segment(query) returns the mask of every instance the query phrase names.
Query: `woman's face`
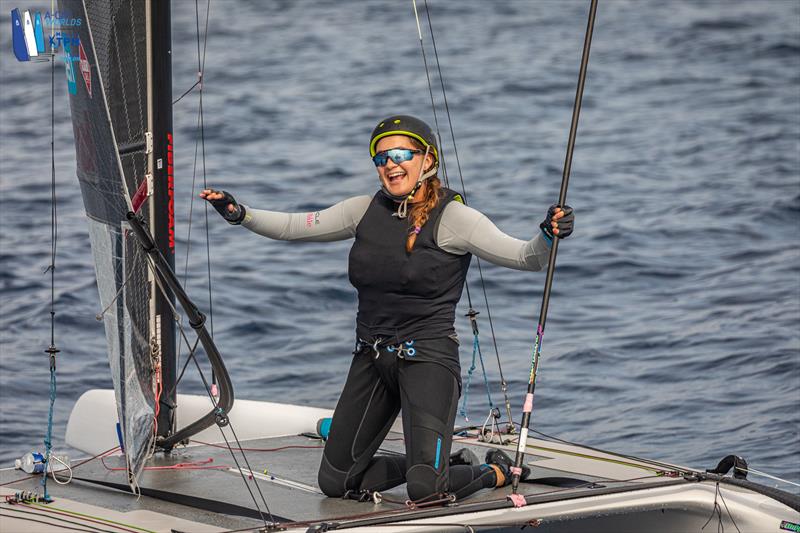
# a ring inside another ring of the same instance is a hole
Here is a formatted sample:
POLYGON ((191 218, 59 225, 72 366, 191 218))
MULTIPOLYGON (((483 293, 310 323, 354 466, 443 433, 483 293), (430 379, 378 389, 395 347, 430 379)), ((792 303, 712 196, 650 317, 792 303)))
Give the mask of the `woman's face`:
MULTIPOLYGON (((421 174, 424 162, 424 169, 429 170, 434 161, 433 155, 429 154, 425 157, 424 149, 421 153, 415 154, 411 160, 395 163, 390 157, 384 166, 376 167, 380 180, 386 189, 393 195, 400 196, 407 194, 412 190, 421 174)), ((376 145, 376 153, 397 148, 415 150, 420 148, 409 137, 402 135, 393 135, 382 138, 376 145)))

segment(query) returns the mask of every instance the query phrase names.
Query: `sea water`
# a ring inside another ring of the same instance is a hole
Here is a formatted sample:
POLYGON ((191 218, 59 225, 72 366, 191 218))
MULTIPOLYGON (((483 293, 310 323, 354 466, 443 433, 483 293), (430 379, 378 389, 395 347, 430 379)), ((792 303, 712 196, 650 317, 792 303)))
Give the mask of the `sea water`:
MULTIPOLYGON (((701 468, 710 467, 729 452, 744 456, 752 467, 800 482, 800 25, 800 4, 794 1, 718 2, 620 0, 600 3, 567 201, 576 211, 575 233, 560 246, 540 366, 532 428, 576 442, 701 468)), ((205 174, 194 171, 199 99, 193 92, 175 105, 177 272, 209 320, 239 397, 333 407, 344 382, 354 341, 355 294, 345 272, 350 243, 292 244, 271 241, 225 223, 210 210, 207 248, 204 206, 194 197, 204 183, 227 190, 248 206, 284 211, 316 211, 349 196, 375 193, 378 182, 366 148, 370 130, 385 115, 408 112, 434 122, 411 2, 254 2, 212 2, 204 77, 205 174)), ((429 2, 459 156, 456 160, 435 72, 432 76, 450 183, 460 189, 459 164, 470 203, 512 236, 529 239, 558 194, 589 2, 474 2, 429 2)), ((50 223, 50 66, 17 63, 5 38, 0 53, 0 465, 10 466, 26 450, 42 448, 48 408, 49 283, 50 223)), ((55 143, 58 219, 55 301, 59 375, 53 444, 60 449, 71 404, 87 389, 111 387, 88 235, 78 184, 63 67, 56 71, 55 143)), ((483 263, 483 280, 515 419, 520 417, 545 274, 507 270, 483 263)), ((175 98, 196 82, 198 66, 194 2, 173 1, 173 58, 175 98)), ((476 262, 468 280, 495 405, 502 403, 496 356, 476 262)), ((474 377, 467 409, 472 421, 483 421, 489 406, 479 374, 474 377)), ((470 365, 472 338, 467 319, 458 319, 463 368, 470 365)), ((202 394, 199 377, 190 368, 180 391, 202 394)), ((0 9, 0 28, 9 29, 9 9, 0 9)), ((428 63, 436 65, 429 37, 425 38, 428 63)), ((465 294, 458 315, 468 310, 465 294)))

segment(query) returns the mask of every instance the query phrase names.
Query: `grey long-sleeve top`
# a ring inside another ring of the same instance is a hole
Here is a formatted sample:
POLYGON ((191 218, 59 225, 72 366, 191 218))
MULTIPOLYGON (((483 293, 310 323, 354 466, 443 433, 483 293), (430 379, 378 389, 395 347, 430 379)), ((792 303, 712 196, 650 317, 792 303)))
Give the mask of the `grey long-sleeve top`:
MULTIPOLYGON (((497 265, 520 270, 536 271, 544 269, 548 262, 550 247, 546 238, 538 230, 535 237, 528 241, 519 240, 502 232, 482 213, 459 202, 452 201, 443 209, 435 241, 440 248, 447 252, 459 255, 470 253, 497 265)), ((346 199, 324 210, 305 213, 286 213, 254 209, 246 206, 246 216, 241 224, 249 230, 272 239, 292 241, 325 242, 349 239, 355 236, 356 228, 371 202, 371 198, 365 195, 346 199)))

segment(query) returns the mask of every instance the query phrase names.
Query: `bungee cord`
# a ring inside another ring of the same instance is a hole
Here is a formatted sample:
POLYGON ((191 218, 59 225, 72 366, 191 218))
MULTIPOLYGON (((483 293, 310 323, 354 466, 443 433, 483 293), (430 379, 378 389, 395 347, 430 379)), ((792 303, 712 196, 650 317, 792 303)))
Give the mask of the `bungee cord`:
MULTIPOLYGON (((461 405, 459 409, 459 414, 468 422, 469 420, 467 411, 468 399, 468 395, 473 374, 476 369, 476 356, 480 351, 479 335, 474 334, 473 339, 473 347, 471 364, 467 372, 467 378, 463 392, 461 405)), ((487 375, 482 357, 480 357, 480 363, 484 380, 490 411, 494 411, 495 407, 491 395, 487 375)))
POLYGON ((741 533, 741 531, 736 523, 730 510, 720 490, 720 485, 717 481, 715 488, 715 497, 711 514, 708 519, 700 529, 702 532, 711 522, 716 514, 718 518, 717 527, 717 533, 724 533, 725 527, 724 529, 722 509, 717 500, 721 499, 724 505, 729 519, 730 519, 738 533, 741 533))

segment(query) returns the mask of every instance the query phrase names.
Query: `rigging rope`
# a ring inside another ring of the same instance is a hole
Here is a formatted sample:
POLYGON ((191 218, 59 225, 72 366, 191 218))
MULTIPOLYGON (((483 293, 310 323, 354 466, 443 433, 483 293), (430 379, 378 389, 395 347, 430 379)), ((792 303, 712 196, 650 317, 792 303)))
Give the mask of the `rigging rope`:
MULTIPOLYGON (((210 0, 207 1, 203 34, 203 43, 201 51, 200 38, 200 25, 199 2, 195 0, 196 41, 197 53, 197 81, 178 98, 173 103, 177 103, 196 88, 198 88, 199 98, 196 131, 199 135, 195 136, 195 148, 194 152, 188 224, 186 241, 187 245, 183 278, 182 282, 185 286, 188 276, 188 270, 191 246, 191 235, 193 224, 193 218, 198 160, 198 154, 201 158, 203 186, 207 187, 205 156, 204 116, 203 111, 204 67, 206 59, 207 42, 210 13, 210 0)), ((207 286, 208 295, 210 332, 212 339, 214 335, 214 325, 213 302, 211 286, 212 282, 209 229, 208 206, 205 205, 204 217, 206 240, 207 286)), ((212 392, 217 396, 217 390, 216 378, 212 369, 212 392)), ((183 347, 180 337, 177 353, 177 361, 180 362, 181 354, 183 347)))
MULTIPOLYGON (((430 11, 427 0, 424 0, 425 11, 443 99, 459 177, 461 185, 461 192, 464 204, 468 205, 465 183, 458 153, 457 145, 442 71, 435 40, 430 11)), ((503 394, 507 420, 506 433, 514 433, 514 427, 509 398, 507 382, 504 377, 501 360, 496 337, 480 258, 476 257, 476 261, 492 339, 500 376, 500 386, 503 394)), ((440 158, 446 186, 450 187, 449 180, 446 170, 445 158, 441 155, 442 149, 441 136, 425 48, 420 25, 416 0, 412 0, 414 12, 430 96, 436 131, 439 142, 440 158)), ((477 335, 476 323, 473 321, 474 346, 480 359, 489 398, 490 411, 494 412, 494 404, 492 400, 484 363, 477 335)), ((475 313, 472 301, 469 282, 465 281, 465 288, 469 309, 468 316, 475 313)), ((465 400, 462 414, 466 421, 465 400)), ((473 352, 473 367, 475 354, 473 352)), ((468 379, 472 377, 468 372, 468 379)))
POLYGON ((464 386, 464 391, 462 397, 462 403, 458 413, 467 421, 469 421, 467 413, 468 397, 472 376, 476 368, 476 355, 479 356, 486 392, 491 414, 495 414, 495 407, 491 395, 489 382, 480 348, 479 335, 478 327, 476 317, 478 312, 471 308, 467 315, 469 317, 473 333, 473 347, 471 364, 467 374, 467 380, 464 386))
MULTIPOLYGON (((204 118, 203 111, 203 94, 204 90, 203 81, 203 76, 206 53, 210 7, 210 0, 207 0, 202 56, 200 46, 199 13, 199 2, 195 0, 195 5, 197 37, 197 53, 199 81, 199 102, 198 106, 199 116, 199 127, 202 163, 203 187, 207 188, 205 152, 204 118)), ((213 304, 211 286, 211 265, 208 208, 208 203, 204 202, 207 265, 210 332, 212 339, 214 335, 213 316, 213 304)), ((194 189, 191 194, 194 198, 194 189)))
MULTIPOLYGON (((229 419, 221 410, 217 417, 217 424, 228 449, 256 508, 266 527, 267 521, 249 484, 240 465, 233 448, 223 430, 223 426, 229 425, 238 449, 242 448, 241 444, 229 419)), ((187 365, 189 360, 194 362, 204 387, 214 407, 218 409, 217 397, 213 394, 212 389, 202 370, 197 359, 194 355, 196 343, 187 359, 187 365)), ((165 296, 169 293, 163 285, 157 272, 158 268, 149 255, 146 262, 153 273, 158 288, 165 296)), ((253 481, 264 505, 271 522, 275 521, 260 487, 255 479, 253 481)), ((188 347, 190 343, 180 320, 176 320, 181 337, 188 347)), ((243 450, 241 453, 248 470, 253 471, 243 450)), ((178 312, 173 306, 173 313, 178 312)))
MULTIPOLYGON (((246 477, 232 446, 222 427, 229 426, 238 449, 243 449, 226 413, 218 405, 216 383, 212 370, 212 384, 208 382, 195 354, 200 338, 192 345, 183 326, 179 312, 167 297, 179 334, 178 358, 184 342, 189 350, 186 361, 176 382, 175 388, 181 379, 190 361, 194 362, 206 392, 211 400, 216 416, 216 421, 226 445, 248 491, 255 507, 265 526, 269 527, 266 517, 246 477)), ((198 153, 200 154, 204 187, 207 187, 205 168, 205 144, 203 110, 203 74, 206 56, 210 7, 210 0, 207 1, 202 51, 200 44, 200 17, 198 0, 195 0, 195 12, 197 39, 198 81, 174 102, 177 102, 196 87, 199 87, 199 100, 197 129, 199 133, 195 140, 195 150, 187 243, 186 261, 184 271, 184 283, 187 279, 190 248, 194 195, 197 175, 198 153)), ((211 288, 211 266, 208 210, 206 205, 205 214, 206 254, 208 278, 208 295, 210 322, 210 333, 213 338, 213 304, 211 288)), ((158 272, 159 268, 152 257, 148 256, 147 264, 153 273, 159 291, 166 295, 170 292, 164 285, 158 272)), ((270 521, 275 522, 274 518, 258 483, 254 480, 256 488, 270 521)), ((252 471, 246 455, 242 450, 241 455, 248 470, 252 471)), ((174 278, 174 273, 170 272, 174 278)))
POLYGON ((51 250, 50 263, 45 272, 50 274, 50 345, 45 351, 49 356, 49 370, 50 374, 49 393, 49 404, 47 430, 44 440, 45 449, 44 464, 45 469, 41 481, 43 487, 44 501, 50 501, 47 489, 47 471, 51 458, 53 417, 56 394, 56 355, 59 351, 55 344, 55 266, 58 234, 55 159, 55 65, 56 57, 55 50, 51 49, 50 59, 51 65, 51 175, 51 250))

